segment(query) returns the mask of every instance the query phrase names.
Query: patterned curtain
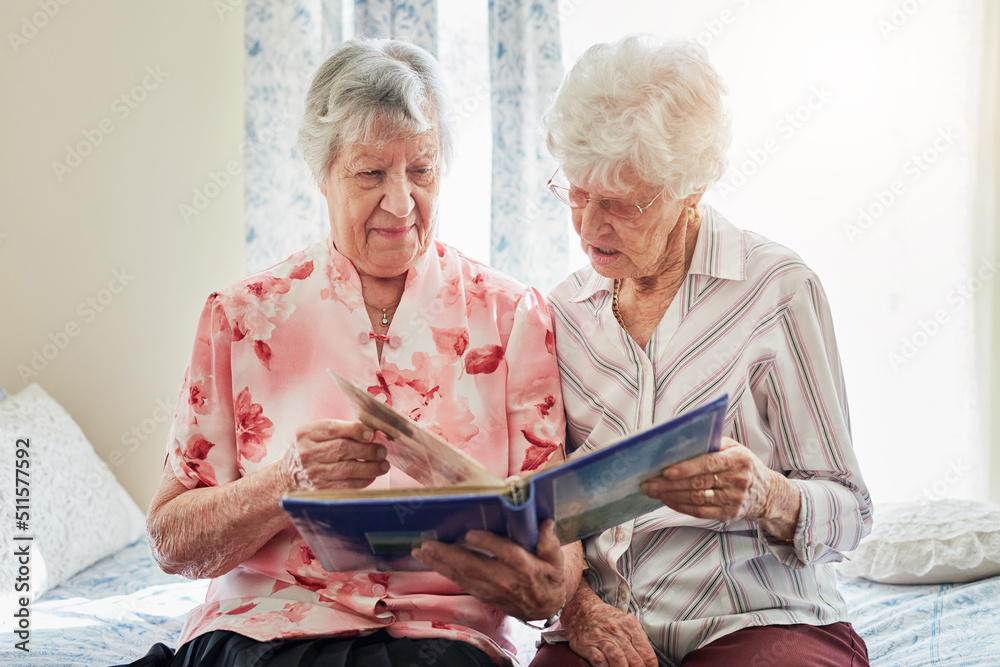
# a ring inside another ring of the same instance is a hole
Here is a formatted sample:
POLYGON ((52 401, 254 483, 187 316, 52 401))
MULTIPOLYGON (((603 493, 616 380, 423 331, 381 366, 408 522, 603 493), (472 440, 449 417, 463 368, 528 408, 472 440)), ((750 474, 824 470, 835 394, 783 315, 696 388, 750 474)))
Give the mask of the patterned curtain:
POLYGON ((539 122, 562 78, 560 26, 557 0, 489 0, 489 11, 493 138, 491 263, 494 267, 546 292, 567 275, 569 262, 568 212, 544 187, 556 164, 545 154, 539 122))
MULTIPOLYGON (((328 231, 325 204, 303 161, 295 152, 296 133, 310 79, 327 52, 344 37, 342 0, 248 0, 246 12, 246 202, 248 271, 260 271, 324 237, 328 231)), ((537 122, 562 78, 558 0, 488 0, 493 150, 491 200, 490 262, 496 267, 546 292, 568 273, 567 213, 543 186, 556 166, 545 154, 537 122)), ((354 35, 361 37, 403 37, 438 55, 438 0, 354 0, 354 35)))
POLYGON ((295 150, 296 135, 311 78, 326 52, 342 39, 342 0, 248 0, 246 10, 246 29, 245 110, 246 140, 242 151, 245 159, 245 201, 247 224, 247 268, 252 273, 267 267, 326 236, 329 229, 322 197, 306 166, 295 150))
POLYGON ((355 0, 355 35, 359 37, 403 37, 437 56, 437 43, 438 23, 437 0, 355 0))

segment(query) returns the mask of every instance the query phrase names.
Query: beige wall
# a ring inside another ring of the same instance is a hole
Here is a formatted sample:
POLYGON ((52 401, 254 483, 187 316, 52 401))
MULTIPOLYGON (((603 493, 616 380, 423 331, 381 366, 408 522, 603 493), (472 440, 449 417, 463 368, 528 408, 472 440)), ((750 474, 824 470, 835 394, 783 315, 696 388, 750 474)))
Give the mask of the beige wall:
POLYGON ((189 225, 178 212, 182 202, 191 206, 195 188, 201 188, 237 154, 243 137, 243 7, 218 16, 215 5, 204 0, 71 2, 67 0, 7 0, 0 4, 0 155, 0 383, 11 395, 35 380, 70 412, 128 491, 144 509, 159 479, 168 425, 204 297, 244 274, 243 179, 237 174, 189 225))

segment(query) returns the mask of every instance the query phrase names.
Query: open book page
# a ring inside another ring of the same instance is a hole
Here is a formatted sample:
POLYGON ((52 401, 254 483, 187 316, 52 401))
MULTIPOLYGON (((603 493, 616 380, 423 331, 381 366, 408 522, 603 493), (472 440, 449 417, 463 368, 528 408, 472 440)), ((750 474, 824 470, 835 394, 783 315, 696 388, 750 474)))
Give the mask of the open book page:
POLYGON ((463 469, 461 453, 346 381, 343 386, 364 422, 392 436, 392 446, 428 471, 424 478, 435 484, 434 472, 449 470, 450 479, 466 479, 466 484, 446 483, 435 488, 328 490, 292 494, 282 499, 282 505, 326 570, 421 570, 426 568, 410 556, 410 549, 427 539, 461 544, 468 530, 486 530, 516 542, 527 549, 535 549, 540 521, 554 517, 561 543, 583 538, 661 507, 661 503, 643 495, 640 483, 655 476, 667 465, 719 449, 727 403, 725 396, 674 419, 536 473, 501 481, 495 478, 480 486, 473 481, 478 464, 463 469))
POLYGON ((332 371, 327 370, 336 381, 360 420, 371 428, 384 433, 389 440, 387 447, 387 458, 390 464, 398 468, 423 485, 430 487, 444 487, 456 485, 475 485, 495 487, 506 487, 505 482, 493 474, 472 458, 436 435, 377 399, 359 386, 332 371))
POLYGON ((531 477, 539 513, 556 519, 557 533, 562 543, 585 537, 662 507, 662 502, 647 497, 641 490, 641 483, 657 476, 669 465, 719 449, 728 397, 724 396, 690 412, 597 450, 566 461, 558 467, 541 471, 531 477))

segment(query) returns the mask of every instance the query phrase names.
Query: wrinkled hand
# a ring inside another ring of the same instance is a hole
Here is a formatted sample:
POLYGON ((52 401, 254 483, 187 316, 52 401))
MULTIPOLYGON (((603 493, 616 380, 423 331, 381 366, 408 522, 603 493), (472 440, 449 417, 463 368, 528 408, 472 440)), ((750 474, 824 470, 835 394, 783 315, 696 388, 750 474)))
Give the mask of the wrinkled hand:
POLYGON ((466 536, 466 542, 470 547, 492 553, 495 558, 455 545, 449 545, 433 541, 426 541, 411 553, 418 560, 455 583, 479 600, 497 607, 507 614, 523 620, 547 619, 563 606, 566 598, 563 556, 559 541, 555 534, 555 523, 551 519, 542 524, 535 556, 511 541, 484 531, 470 531, 466 536))
POLYGON ((562 626, 568 635, 570 648, 594 667, 617 667, 621 666, 636 667, 656 667, 658 663, 656 655, 641 624, 635 616, 605 603, 583 581, 573 600, 564 610, 561 617, 562 626))
POLYGON ((321 489, 354 489, 366 487, 376 478, 389 470, 385 447, 372 441, 375 433, 363 423, 334 420, 320 420, 300 426, 296 432, 296 441, 286 452, 280 463, 290 491, 321 489))
POLYGON ((770 469, 750 450, 733 439, 724 437, 719 452, 704 455, 667 467, 660 476, 643 483, 643 490, 645 494, 684 514, 700 518, 729 522, 745 517, 753 521, 759 521, 768 515, 769 495, 777 481, 776 476, 785 481, 780 474, 770 469))

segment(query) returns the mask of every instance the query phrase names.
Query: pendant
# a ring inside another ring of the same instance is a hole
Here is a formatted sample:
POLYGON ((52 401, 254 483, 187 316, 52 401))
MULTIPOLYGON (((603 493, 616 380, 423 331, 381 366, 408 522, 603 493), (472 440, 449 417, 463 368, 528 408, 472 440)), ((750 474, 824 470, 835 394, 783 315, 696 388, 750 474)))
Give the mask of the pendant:
POLYGON ((387 317, 387 309, 383 308, 382 311, 382 318, 381 323, 384 327, 389 325, 389 321, 387 317))

